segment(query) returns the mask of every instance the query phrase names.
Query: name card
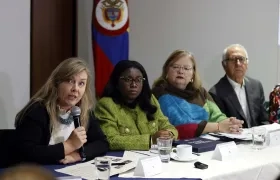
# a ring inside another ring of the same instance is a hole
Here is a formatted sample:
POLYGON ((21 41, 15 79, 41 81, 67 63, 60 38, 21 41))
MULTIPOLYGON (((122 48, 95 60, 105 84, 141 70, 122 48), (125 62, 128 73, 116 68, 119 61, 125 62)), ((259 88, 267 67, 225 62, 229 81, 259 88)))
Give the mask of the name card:
POLYGON ((138 176, 145 177, 152 176, 158 174, 160 174, 162 171, 162 164, 161 160, 159 156, 153 156, 151 157, 143 157, 139 159, 136 167, 134 172, 134 176, 138 176))
POLYGON ((224 161, 232 159, 236 157, 238 152, 238 148, 235 143, 234 141, 230 141, 232 142, 223 143, 216 145, 212 159, 218 160, 220 161, 224 161))
POLYGON ((275 146, 280 145, 280 130, 273 130, 275 131, 270 131, 268 134, 268 140, 267 145, 270 146, 275 146))

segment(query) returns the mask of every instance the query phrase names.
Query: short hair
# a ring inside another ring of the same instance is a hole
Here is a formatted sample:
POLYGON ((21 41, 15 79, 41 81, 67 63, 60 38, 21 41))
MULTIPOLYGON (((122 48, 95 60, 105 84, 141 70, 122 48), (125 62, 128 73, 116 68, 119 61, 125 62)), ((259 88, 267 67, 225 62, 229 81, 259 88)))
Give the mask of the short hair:
POLYGON ((232 44, 230 45, 224 49, 222 57, 222 61, 226 60, 228 57, 228 50, 232 48, 237 47, 241 48, 245 53, 246 58, 248 59, 249 57, 248 58, 248 53, 244 46, 240 44, 232 44))
POLYGON ((198 73, 197 68, 196 62, 194 56, 191 52, 184 50, 179 49, 174 51, 173 51, 169 56, 165 62, 162 68, 162 73, 160 77, 154 82, 153 87, 154 87, 159 83, 163 81, 167 81, 167 73, 170 66, 182 57, 186 56, 189 57, 193 64, 193 72, 194 70, 193 77, 193 81, 191 84, 194 88, 198 90, 201 88, 202 84, 198 73))
POLYGON ((87 73, 88 78, 87 79, 87 83, 84 95, 83 96, 78 104, 81 109, 81 122, 82 126, 87 127, 88 124, 89 114, 92 110, 93 106, 93 100, 92 93, 90 88, 91 78, 92 77, 86 62, 84 60, 77 57, 73 57, 63 61, 54 69, 44 85, 40 89, 30 100, 24 108, 17 114, 15 124, 15 128, 20 124, 21 120, 26 114, 29 109, 30 109, 31 105, 37 102, 41 102, 45 105, 50 117, 50 128, 58 122, 58 117, 57 115, 59 111, 57 107, 58 93, 58 85, 63 82, 69 80, 73 76, 83 71, 87 73))
POLYGON ((116 64, 106 85, 103 92, 102 97, 111 97, 115 103, 119 104, 123 104, 125 103, 119 90, 118 87, 120 77, 123 72, 130 68, 135 68, 139 70, 142 74, 144 79, 143 84, 142 90, 138 97, 136 98, 136 102, 138 102, 140 107, 146 114, 148 120, 154 120, 153 114, 157 111, 157 107, 151 104, 151 99, 152 93, 150 88, 147 74, 144 68, 139 62, 130 60, 124 60, 120 61, 116 64))
POLYGON ((0 180, 54 180, 56 179, 54 175, 50 172, 42 167, 34 165, 30 165, 24 164, 20 165, 19 165, 6 169, 0 176, 0 180))

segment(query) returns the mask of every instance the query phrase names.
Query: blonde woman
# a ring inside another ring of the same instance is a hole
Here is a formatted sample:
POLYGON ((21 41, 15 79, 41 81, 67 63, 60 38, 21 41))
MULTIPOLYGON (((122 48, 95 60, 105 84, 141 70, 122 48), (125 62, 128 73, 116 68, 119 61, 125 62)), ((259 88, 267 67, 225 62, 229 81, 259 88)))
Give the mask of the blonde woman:
POLYGON ((67 164, 81 161, 81 157, 78 149, 84 146, 84 151, 86 156, 86 160, 90 160, 97 156, 105 154, 108 149, 108 143, 106 137, 103 133, 92 111, 93 105, 92 95, 90 89, 90 84, 91 78, 89 70, 84 60, 77 58, 71 58, 64 61, 57 66, 51 74, 47 81, 39 91, 34 95, 23 109, 16 116, 15 124, 17 136, 19 155, 21 161, 25 161, 34 162, 42 164, 49 164, 60 163, 67 164), (82 125, 76 129, 74 125, 73 118, 70 113, 72 106, 79 106, 81 110, 80 120, 82 125))
POLYGON ((217 132, 238 133, 241 129, 243 122, 232 117, 230 119, 223 114, 215 103, 212 98, 202 86, 197 70, 196 63, 194 57, 190 52, 183 50, 176 50, 168 57, 163 67, 163 71, 161 76, 155 83, 152 91, 159 101, 163 114, 168 117, 170 122, 176 127, 179 133, 179 139, 185 139, 194 137, 211 132, 217 132))

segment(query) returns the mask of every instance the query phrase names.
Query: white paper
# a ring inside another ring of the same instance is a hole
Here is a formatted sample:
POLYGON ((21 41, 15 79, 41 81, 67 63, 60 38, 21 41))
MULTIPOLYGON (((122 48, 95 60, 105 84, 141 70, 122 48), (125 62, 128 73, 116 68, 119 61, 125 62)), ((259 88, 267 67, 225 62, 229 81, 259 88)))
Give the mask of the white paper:
POLYGON ((203 138, 211 140, 216 140, 214 141, 219 140, 220 140, 220 138, 213 136, 212 136, 209 134, 204 134, 206 135, 202 135, 201 138, 203 138))
MULTIPOLYGON (((215 135, 219 135, 230 138, 244 140, 252 140, 252 132, 251 128, 247 129, 249 128, 244 128, 242 132, 241 133, 241 134, 222 133, 215 134, 215 135)), ((257 127, 263 127, 265 128, 267 132, 275 131, 276 130, 280 130, 280 124, 276 123, 272 123, 274 124, 271 124, 259 126, 257 127)), ((214 133, 209 133, 210 135, 214 133)))
POLYGON ((212 160, 213 159, 221 161, 224 161, 232 159, 236 157, 237 155, 238 149, 234 141, 229 142, 220 144, 217 144, 213 154, 212 160))
POLYGON ((234 139, 247 140, 252 140, 252 134, 251 129, 244 128, 242 132, 239 134, 223 133, 213 134, 215 133, 209 133, 210 135, 212 134, 218 136, 216 135, 221 136, 222 136, 234 139))
MULTIPOLYGON (((96 177, 96 168, 94 164, 94 160, 92 160, 90 161, 70 166, 60 169, 55 170, 55 171, 73 176, 79 176, 85 179, 95 179, 96 177)), ((120 157, 110 156, 105 156, 105 157, 111 158, 111 162, 114 163, 121 163, 127 161, 129 162, 124 165, 118 166, 111 166, 110 172, 110 176, 111 176, 125 172, 136 167, 136 161, 133 159, 128 159, 120 157)))
POLYGON ((274 124, 263 125, 258 127, 264 127, 268 132, 278 130, 280 130, 280 124, 276 123, 272 123, 274 124))
POLYGON ((144 157, 139 159, 137 165, 135 169, 134 176, 148 177, 159 174, 162 172, 162 164, 161 160, 159 156, 154 156, 150 157, 144 157))

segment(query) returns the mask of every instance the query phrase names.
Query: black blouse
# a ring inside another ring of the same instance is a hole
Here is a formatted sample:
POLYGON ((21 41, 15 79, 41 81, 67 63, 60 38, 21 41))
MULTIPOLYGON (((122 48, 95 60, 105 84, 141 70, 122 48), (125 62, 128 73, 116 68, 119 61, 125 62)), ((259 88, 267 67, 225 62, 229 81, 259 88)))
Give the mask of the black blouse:
MULTIPOLYGON (((64 149, 63 143, 59 143, 54 145, 48 145, 51 137, 50 124, 50 118, 45 106, 41 103, 38 102, 33 104, 23 118, 20 123, 16 128, 16 147, 19 157, 19 161, 32 162, 43 164, 57 164, 60 160, 65 158, 64 149)), ((106 137, 100 127, 98 121, 94 116, 92 112, 88 121, 87 136, 87 141, 84 145, 85 152, 87 159, 85 160, 90 160, 97 156, 105 155, 109 148, 109 145, 106 137)))

